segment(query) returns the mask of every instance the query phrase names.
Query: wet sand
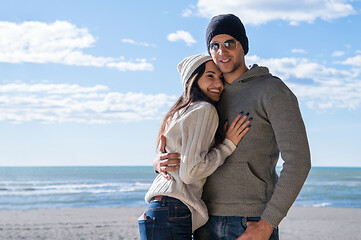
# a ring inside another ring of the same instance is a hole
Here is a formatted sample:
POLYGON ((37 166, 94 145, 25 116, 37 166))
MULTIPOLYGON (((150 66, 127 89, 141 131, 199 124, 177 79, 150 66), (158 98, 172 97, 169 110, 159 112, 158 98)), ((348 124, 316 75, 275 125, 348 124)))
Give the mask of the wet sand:
MULTIPOLYGON (((118 208, 91 208, 24 210, 26 211, 16 210, 12 211, 4 210, 0 210, 0 239, 10 239, 14 240, 21 239, 27 239, 31 240, 35 239, 58 240, 70 239, 75 240, 81 239, 88 240, 108 240, 117 239, 134 240, 139 239, 137 220, 146 207, 120 207, 118 208)), ((280 240, 330 240, 334 239, 361 240, 361 229, 360 225, 361 215, 361 209, 338 208, 293 207, 286 218, 280 223, 280 240)))

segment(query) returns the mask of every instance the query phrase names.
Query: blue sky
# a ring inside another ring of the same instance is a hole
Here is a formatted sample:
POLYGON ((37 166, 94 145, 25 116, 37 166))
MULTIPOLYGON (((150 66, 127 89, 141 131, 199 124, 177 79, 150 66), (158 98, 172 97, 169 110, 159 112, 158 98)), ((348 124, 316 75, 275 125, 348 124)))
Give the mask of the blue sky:
POLYGON ((250 44, 250 50, 246 57, 247 65, 257 64, 269 67, 271 73, 282 78, 298 97, 308 134, 311 149, 313 166, 361 166, 361 36, 360 32, 361 16, 361 0, 336 0, 290 1, 244 0, 239 3, 231 0, 217 1, 213 0, 159 1, 90 1, 22 1, 1 1, 0 21, 0 166, 52 166, 75 165, 151 165, 155 152, 156 137, 162 116, 181 93, 182 89, 176 66, 184 57, 206 51, 205 30, 211 17, 221 13, 233 13, 239 16, 245 24, 250 44))

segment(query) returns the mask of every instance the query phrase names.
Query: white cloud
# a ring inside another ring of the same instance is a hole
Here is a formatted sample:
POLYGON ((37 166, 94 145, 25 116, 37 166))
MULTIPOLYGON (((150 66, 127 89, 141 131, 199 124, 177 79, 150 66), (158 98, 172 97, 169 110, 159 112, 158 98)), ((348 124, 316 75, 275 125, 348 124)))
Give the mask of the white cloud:
POLYGON ((187 45, 187 46, 191 46, 193 44, 197 42, 192 36, 190 33, 182 30, 179 30, 175 32, 177 33, 170 33, 167 37, 168 40, 172 42, 180 41, 184 41, 187 45))
POLYGON ((340 57, 344 55, 346 53, 343 51, 334 51, 332 54, 333 57, 340 57))
POLYGON ((134 40, 125 38, 121 40, 123 41, 121 42, 128 43, 134 45, 138 45, 146 47, 154 47, 157 45, 143 42, 137 42, 134 40))
POLYGON ((89 87, 85 87, 74 84, 46 84, 42 83, 38 84, 17 83, 0 85, 0 121, 5 121, 15 123, 20 123, 34 121, 44 123, 62 123, 66 122, 85 123, 110 123, 115 122, 138 121, 148 119, 158 119, 169 107, 175 101, 176 97, 163 94, 148 94, 127 92, 129 93, 112 92, 107 86, 101 85, 97 85, 89 87))
POLYGON ((275 73, 279 76, 284 79, 289 79, 292 77, 300 79, 313 79, 317 82, 324 81, 328 81, 333 78, 352 78, 354 75, 349 71, 326 67, 318 63, 312 62, 305 58, 278 58, 262 59, 256 56, 250 56, 246 59, 255 62, 268 67, 275 73))
POLYGON ((133 62, 113 62, 106 64, 106 66, 112 68, 116 68, 121 71, 128 71, 128 70, 132 71, 145 70, 152 71, 153 69, 153 65, 148 63, 146 60, 147 59, 140 59, 133 62))
POLYGON ((361 80, 353 80, 355 81, 336 82, 332 81, 328 82, 324 82, 320 84, 311 85, 299 84, 289 84, 299 98, 300 99, 305 102, 308 107, 312 109, 321 109, 340 108, 352 110, 360 108, 361 104, 361 80))
POLYGON ((193 15, 196 15, 195 10, 196 12, 197 7, 194 5, 188 5, 190 6, 186 9, 182 11, 182 17, 189 17, 193 15))
POLYGON ((74 25, 65 21, 57 21, 53 23, 47 23, 31 21, 18 24, 16 23, 2 21, 0 24, 0 62, 13 63, 53 63, 80 66, 105 67, 123 66, 117 69, 124 71, 149 71, 153 70, 153 65, 145 61, 140 62, 124 61, 123 57, 114 58, 112 57, 99 57, 86 54, 81 50, 92 47, 95 43, 95 38, 90 34, 86 28, 78 28, 74 25))
POLYGON ((291 52, 294 53, 303 53, 301 54, 306 53, 306 51, 302 49, 292 49, 291 52))
POLYGON ((318 63, 312 62, 304 58, 291 58, 269 59, 262 59, 256 56, 248 56, 247 60, 269 68, 271 73, 281 78, 295 93, 297 97, 309 107, 315 109, 341 108, 350 109, 356 109, 361 107, 361 81, 360 72, 355 69, 348 70, 344 70, 326 67, 318 63))
POLYGON ((194 12, 190 9, 187 9, 183 11, 182 14, 183 17, 188 17, 192 15, 193 13, 194 12))
POLYGON ((317 19, 330 20, 357 13, 351 4, 353 0, 301 0, 297 1, 281 0, 274 1, 264 0, 244 0, 240 1, 228 0, 219 1, 213 0, 199 0, 197 5, 199 14, 204 17, 209 18, 219 14, 228 13, 233 13, 241 18, 244 23, 256 25, 264 24, 270 21, 277 20, 283 20, 288 22, 292 25, 296 25, 302 22, 312 22, 317 19))
POLYGON ((361 55, 356 55, 356 56, 348 58, 345 60, 341 62, 341 64, 354 66, 357 67, 361 67, 361 55))

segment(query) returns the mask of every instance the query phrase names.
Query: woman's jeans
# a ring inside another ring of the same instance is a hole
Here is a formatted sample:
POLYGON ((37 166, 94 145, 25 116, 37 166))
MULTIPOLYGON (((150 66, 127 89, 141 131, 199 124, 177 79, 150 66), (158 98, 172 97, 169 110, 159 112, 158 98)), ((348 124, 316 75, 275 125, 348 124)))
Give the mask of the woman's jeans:
POLYGON ((151 200, 145 212, 145 219, 141 220, 138 220, 140 235, 140 240, 192 240, 192 228, 191 213, 187 206, 177 199, 170 197, 164 196, 158 201, 154 198, 151 200))
MULTIPOLYGON (((195 231, 194 236, 194 240, 221 240, 219 239, 226 240, 235 240, 244 233, 247 227, 247 221, 259 221, 261 217, 250 217, 226 216, 209 216, 209 220, 206 224, 195 231)), ((279 240, 278 233, 278 228, 275 228, 272 234, 268 240, 279 240)))

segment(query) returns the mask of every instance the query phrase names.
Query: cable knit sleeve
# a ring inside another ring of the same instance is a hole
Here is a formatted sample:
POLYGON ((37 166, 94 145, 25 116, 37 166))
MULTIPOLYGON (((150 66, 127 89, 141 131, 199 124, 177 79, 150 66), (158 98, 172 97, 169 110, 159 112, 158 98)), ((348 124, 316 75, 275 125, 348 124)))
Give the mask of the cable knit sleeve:
POLYGON ((224 162, 225 158, 232 154, 236 147, 231 140, 226 139, 215 147, 210 149, 212 143, 218 126, 218 115, 215 107, 208 103, 200 104, 185 115, 181 122, 182 139, 181 156, 181 161, 179 173, 181 179, 184 183, 189 184, 207 177, 215 171, 224 162))

